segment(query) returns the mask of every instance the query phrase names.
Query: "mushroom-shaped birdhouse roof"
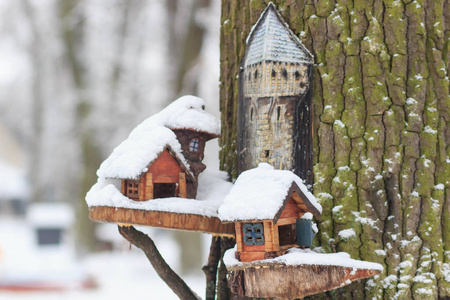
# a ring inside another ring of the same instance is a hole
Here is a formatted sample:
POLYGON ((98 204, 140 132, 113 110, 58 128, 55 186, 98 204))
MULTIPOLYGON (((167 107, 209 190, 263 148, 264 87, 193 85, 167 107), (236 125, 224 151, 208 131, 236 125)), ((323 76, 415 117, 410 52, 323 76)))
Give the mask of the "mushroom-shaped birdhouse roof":
POLYGON ((272 3, 270 3, 250 32, 247 41, 248 46, 246 54, 245 66, 252 65, 262 61, 272 61, 292 63, 313 63, 313 56, 306 48, 299 39, 289 28, 277 11, 272 3))
POLYGON ((116 147, 112 153, 102 164, 96 174, 102 178, 136 179, 146 172, 148 167, 158 156, 163 151, 167 149, 186 172, 189 177, 193 177, 189 169, 189 165, 182 154, 181 146, 175 134, 171 129, 188 129, 206 133, 211 138, 218 137, 220 129, 215 118, 204 110, 205 106, 204 100, 200 98, 192 96, 183 96, 168 106, 162 111, 147 119, 139 125, 130 133, 129 137, 116 147))
POLYGON ((300 209, 305 212, 309 212, 320 218, 322 208, 313 195, 308 190, 300 178, 292 172, 287 170, 276 170, 270 165, 266 163, 260 163, 258 167, 244 172, 240 175, 219 209, 219 216, 221 220, 226 222, 239 221, 262 220, 271 220, 276 223, 283 209, 294 193, 298 195, 293 197, 300 209))

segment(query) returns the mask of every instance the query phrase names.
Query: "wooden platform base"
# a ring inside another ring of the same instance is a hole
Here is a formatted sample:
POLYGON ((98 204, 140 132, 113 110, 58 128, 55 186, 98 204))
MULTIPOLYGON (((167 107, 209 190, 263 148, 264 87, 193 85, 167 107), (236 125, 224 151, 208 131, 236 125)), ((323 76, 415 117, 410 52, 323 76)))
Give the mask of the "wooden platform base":
POLYGON ((296 266, 275 264, 270 265, 266 265, 247 267, 236 267, 228 269, 228 284, 232 292, 243 296, 259 298, 296 299, 342 287, 349 284, 353 281, 370 277, 379 274, 379 270, 362 269, 325 265, 294 265, 296 266))
POLYGON ((171 229, 202 232, 223 236, 232 237, 234 238, 235 232, 234 225, 233 223, 227 224, 222 223, 218 218, 211 218, 199 215, 189 214, 184 214, 164 212, 120 208, 101 206, 89 207, 89 216, 91 220, 98 222, 115 223, 119 223, 122 225, 130 225, 147 226, 171 229))

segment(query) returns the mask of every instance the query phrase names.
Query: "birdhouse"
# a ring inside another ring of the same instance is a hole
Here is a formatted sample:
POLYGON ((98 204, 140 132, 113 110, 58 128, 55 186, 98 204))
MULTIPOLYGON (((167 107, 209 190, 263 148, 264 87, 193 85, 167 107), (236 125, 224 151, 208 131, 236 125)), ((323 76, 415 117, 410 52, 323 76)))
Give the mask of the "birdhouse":
POLYGON ((284 254, 286 250, 295 247, 310 247, 312 240, 312 229, 310 220, 301 218, 312 214, 319 218, 322 209, 315 198, 308 190, 300 178, 290 171, 284 170, 276 170, 268 164, 262 162, 257 168, 246 171, 240 175, 219 209, 219 216, 223 222, 234 222, 235 226, 237 249, 236 254, 238 261, 247 262, 271 258, 284 254))
POLYGON ((217 215, 218 205, 216 191, 224 190, 221 186, 231 185, 223 175, 210 174, 203 179, 206 183, 199 200, 197 193, 201 174, 207 167, 202 163, 206 141, 219 136, 219 127, 216 119, 205 111, 205 105, 202 99, 191 96, 184 96, 174 102, 159 113, 149 118, 135 128, 125 140, 115 148, 111 155, 104 161, 97 172, 99 178, 86 197, 90 210, 90 219, 101 222, 113 222, 121 224, 142 225, 174 229, 207 232, 224 235, 234 236, 234 229, 232 225, 222 224, 217 215))
POLYGON ((261 162, 266 162, 278 169, 292 170, 309 184, 312 184, 312 69, 314 60, 312 55, 293 32, 288 27, 271 2, 253 28, 247 40, 247 45, 244 57, 241 63, 239 79, 238 134, 238 159, 239 173, 255 167, 261 162))

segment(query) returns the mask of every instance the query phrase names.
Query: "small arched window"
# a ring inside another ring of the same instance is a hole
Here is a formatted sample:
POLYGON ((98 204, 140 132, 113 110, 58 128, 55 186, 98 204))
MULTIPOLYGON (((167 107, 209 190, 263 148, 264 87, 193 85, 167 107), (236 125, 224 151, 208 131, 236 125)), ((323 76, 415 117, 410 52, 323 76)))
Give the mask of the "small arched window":
POLYGON ((299 71, 296 71, 295 74, 295 79, 299 79, 300 78, 300 74, 299 71))
POLYGON ((281 108, 279 105, 277 108, 277 121, 281 120, 280 119, 281 113, 281 108))
POLYGON ((258 72, 256 69, 254 76, 255 79, 259 78, 258 77, 258 72))
POLYGON ((286 78, 287 78, 287 70, 285 69, 283 69, 282 74, 283 77, 286 78))
POLYGON ((250 121, 253 121, 253 116, 254 110, 253 112, 253 107, 251 107, 250 114, 250 121))
POLYGON ((198 152, 199 148, 199 139, 197 138, 195 138, 191 140, 189 144, 189 151, 192 152, 198 152))
POLYGON ((276 77, 276 71, 274 70, 272 70, 271 76, 274 77, 276 77))

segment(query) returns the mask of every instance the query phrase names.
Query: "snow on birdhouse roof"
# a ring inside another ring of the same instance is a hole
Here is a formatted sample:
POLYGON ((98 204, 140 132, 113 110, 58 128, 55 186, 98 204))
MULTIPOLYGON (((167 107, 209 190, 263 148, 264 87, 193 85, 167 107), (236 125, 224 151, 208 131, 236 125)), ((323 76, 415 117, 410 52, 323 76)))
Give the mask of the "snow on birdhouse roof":
POLYGON ((207 133, 213 136, 218 136, 220 129, 217 120, 211 115, 204 111, 205 103, 203 99, 192 96, 183 96, 172 103, 159 113, 145 120, 130 133, 129 137, 116 147, 111 154, 101 165, 96 174, 101 178, 138 179, 142 174, 146 172, 149 164, 154 161, 165 148, 169 148, 177 157, 183 168, 190 174, 189 166, 182 154, 181 146, 174 133, 171 129, 189 129, 207 133))
POLYGON ((294 183, 295 183, 313 207, 312 211, 321 213, 322 208, 313 195, 308 190, 300 178, 292 172, 287 170, 276 170, 270 165, 266 163, 261 163, 258 167, 244 172, 239 176, 229 194, 225 197, 224 202, 219 209, 219 218, 223 221, 254 220, 270 220, 274 218, 283 206, 290 190, 294 183))
POLYGON ((123 195, 120 191, 120 180, 99 178, 97 183, 90 189, 86 196, 86 201, 89 207, 100 206, 117 207, 121 208, 178 213, 201 215, 207 217, 217 217, 217 211, 222 202, 224 197, 230 190, 232 183, 227 181, 227 173, 219 171, 212 171, 207 169, 199 175, 199 185, 196 199, 172 198, 153 199, 150 201, 134 201, 123 195))
POLYGON ((289 28, 277 11, 272 3, 270 3, 252 29, 247 40, 248 47, 244 66, 252 65, 264 61, 272 61, 294 63, 313 63, 313 56, 306 48, 300 40, 289 28))
POLYGON ((205 101, 198 97, 188 95, 179 98, 166 107, 166 108, 157 114, 150 118, 163 126, 172 129, 190 129, 211 134, 217 137, 220 132, 219 124, 215 117, 205 111, 205 101))

